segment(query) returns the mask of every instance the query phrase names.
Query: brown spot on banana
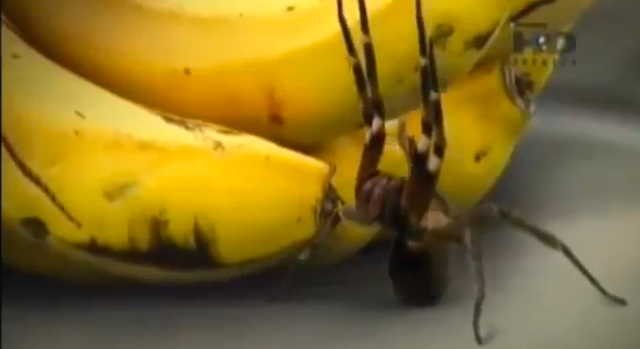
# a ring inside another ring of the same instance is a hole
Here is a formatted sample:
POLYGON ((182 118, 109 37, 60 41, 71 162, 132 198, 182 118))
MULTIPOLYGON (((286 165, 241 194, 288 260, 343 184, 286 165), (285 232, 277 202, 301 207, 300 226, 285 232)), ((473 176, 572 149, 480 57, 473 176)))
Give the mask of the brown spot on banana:
POLYGON ((75 109, 74 114, 77 116, 82 119, 86 119, 86 115, 85 115, 81 112, 77 110, 76 111, 75 109))
POLYGON ((215 260, 219 259, 212 254, 212 246, 216 244, 211 238, 216 232, 206 233, 195 217, 192 231, 194 246, 190 248, 181 246, 173 241, 168 235, 169 222, 163 210, 148 220, 149 241, 145 249, 136 248, 135 243, 131 240, 129 250, 118 250, 109 246, 99 244, 95 238, 91 238, 87 244, 75 244, 74 247, 97 256, 133 264, 158 267, 167 270, 184 271, 210 270, 219 268, 223 265, 215 260))
MULTIPOLYGON (((254 274, 258 271, 276 267, 290 259, 291 253, 300 249, 302 244, 297 243, 286 246, 270 255, 252 259, 237 263, 218 265, 211 268, 188 270, 184 269, 166 268, 162 266, 149 264, 141 264, 123 259, 122 254, 116 250, 113 256, 109 250, 104 254, 94 254, 91 250, 86 248, 89 244, 83 246, 73 245, 52 235, 49 243, 85 261, 89 261, 99 267, 134 281, 139 282, 158 282, 156 277, 147 278, 149 270, 162 271, 165 284, 177 282, 181 284, 186 280, 191 279, 190 283, 196 283, 218 281, 225 281, 247 275, 254 274)), ((97 246, 94 239, 93 246, 97 246)))
POLYGON ((160 117, 165 122, 170 124, 175 125, 189 131, 197 131, 201 130, 201 126, 196 123, 189 120, 185 119, 165 113, 153 110, 154 114, 160 117))
POLYGON ((187 67, 185 67, 184 69, 183 67, 183 72, 185 76, 191 76, 191 69, 187 67))
POLYGON ((211 228, 210 234, 206 234, 203 228, 196 217, 194 215, 193 228, 193 237, 194 241, 195 249, 201 253, 205 254, 210 255, 212 260, 220 260, 218 251, 213 256, 214 252, 212 248, 215 248, 216 252, 217 250, 216 233, 215 228, 211 228))
POLYGON ((138 187, 138 182, 131 180, 123 182, 111 184, 104 188, 103 187, 102 193, 103 197, 110 203, 115 203, 125 197, 138 187))
POLYGON ((482 160, 486 158, 490 151, 490 149, 482 149, 478 151, 477 151, 474 156, 474 162, 477 164, 481 162, 482 160))
POLYGON ((277 97, 275 89, 273 86, 269 86, 267 93, 267 118, 270 123, 280 126, 284 125, 284 120, 282 114, 282 106, 281 102, 277 97))
POLYGON ((214 125, 210 125, 200 121, 182 118, 155 110, 150 110, 156 115, 160 117, 164 121, 169 124, 177 126, 190 132, 196 132, 206 141, 210 143, 214 151, 223 151, 226 149, 223 142, 207 135, 204 131, 205 129, 212 130, 217 133, 230 135, 231 134, 241 134, 240 132, 218 127, 214 125))
POLYGON ((50 233, 46 224, 43 220, 37 217, 27 217, 20 219, 20 223, 21 227, 31 234, 31 236, 37 240, 45 240, 50 234, 50 233))
POLYGON ((188 131, 202 131, 206 128, 218 133, 226 135, 243 135, 244 133, 237 130, 227 128, 215 125, 209 124, 196 120, 188 119, 184 118, 161 112, 156 110, 152 110, 153 113, 161 118, 165 122, 179 127, 184 129, 188 131))
POLYGON ((219 150, 223 151, 226 150, 226 149, 221 141, 217 140, 212 140, 212 146, 214 151, 218 151, 219 150))
POLYGON ((59 211, 77 228, 80 229, 82 225, 66 208, 60 201, 49 186, 36 174, 34 170, 29 167, 21 158, 4 133, 2 133, 1 141, 2 147, 4 147, 9 155, 10 159, 15 163, 22 175, 44 194, 59 211))
POLYGON ((496 32, 501 24, 497 23, 497 24, 493 25, 490 29, 484 32, 477 34, 469 39, 465 41, 464 46, 465 50, 473 50, 480 51, 485 48, 485 47, 496 32))
POLYGON ((442 50, 445 50, 449 39, 455 32, 453 26, 447 23, 438 23, 431 34, 431 38, 433 41, 435 46, 442 50))

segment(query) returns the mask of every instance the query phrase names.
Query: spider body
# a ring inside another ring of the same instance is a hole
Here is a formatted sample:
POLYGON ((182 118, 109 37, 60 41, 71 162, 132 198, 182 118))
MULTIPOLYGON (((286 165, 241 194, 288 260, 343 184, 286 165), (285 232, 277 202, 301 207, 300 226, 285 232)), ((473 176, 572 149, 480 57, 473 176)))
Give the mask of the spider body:
POLYGON ((392 287, 396 297, 401 304, 406 306, 423 307, 433 306, 440 302, 446 291, 449 283, 449 274, 447 269, 448 261, 448 246, 441 244, 415 246, 400 237, 396 237, 393 241, 388 264, 388 275, 392 283, 392 287))
POLYGON ((388 266, 388 275, 391 281, 394 293, 401 304, 408 306, 432 306, 438 303, 444 295, 448 281, 447 265, 448 253, 444 252, 448 246, 438 242, 422 243, 421 231, 414 228, 405 213, 401 198, 406 184, 406 179, 391 176, 383 173, 378 173, 365 181, 358 196, 361 198, 360 211, 343 211, 343 216, 367 224, 379 223, 385 230, 392 232, 393 236, 388 266))

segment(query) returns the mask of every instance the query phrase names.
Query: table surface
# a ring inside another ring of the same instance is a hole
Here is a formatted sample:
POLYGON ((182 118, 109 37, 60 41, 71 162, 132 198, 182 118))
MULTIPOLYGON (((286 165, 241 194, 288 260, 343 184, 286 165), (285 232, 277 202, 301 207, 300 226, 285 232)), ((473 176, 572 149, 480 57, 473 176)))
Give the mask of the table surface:
MULTIPOLYGON (((559 255, 501 223, 483 230, 488 294, 483 321, 483 330, 491 335, 490 348, 628 349, 640 347, 640 176, 640 117, 545 103, 514 156, 513 160, 491 199, 505 206, 517 207, 523 215, 554 231, 568 243, 606 287, 628 298, 630 305, 626 308, 610 305, 559 255)), ((453 263, 454 283, 441 305, 429 309, 409 310, 396 306, 386 276, 385 251, 372 251, 339 267, 300 275, 291 290, 276 303, 265 304, 261 299, 272 280, 254 280, 236 285, 179 292, 174 290, 134 290, 100 293, 13 280, 3 291, 2 320, 2 347, 7 349, 138 348, 204 348, 369 348, 474 348, 470 319, 474 293, 467 264, 462 251, 457 251, 453 263)))

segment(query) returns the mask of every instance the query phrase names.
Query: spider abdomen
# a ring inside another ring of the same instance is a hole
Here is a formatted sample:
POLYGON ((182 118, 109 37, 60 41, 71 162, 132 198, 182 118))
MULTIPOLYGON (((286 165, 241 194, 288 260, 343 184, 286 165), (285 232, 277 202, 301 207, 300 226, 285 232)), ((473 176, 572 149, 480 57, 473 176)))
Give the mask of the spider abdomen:
POLYGON ((448 245, 441 243, 434 243, 427 245, 412 247, 408 241, 397 235, 394 240, 389 260, 388 271, 394 293, 401 304, 414 307, 422 307, 433 306, 440 302, 446 292, 449 283, 448 270, 448 245))

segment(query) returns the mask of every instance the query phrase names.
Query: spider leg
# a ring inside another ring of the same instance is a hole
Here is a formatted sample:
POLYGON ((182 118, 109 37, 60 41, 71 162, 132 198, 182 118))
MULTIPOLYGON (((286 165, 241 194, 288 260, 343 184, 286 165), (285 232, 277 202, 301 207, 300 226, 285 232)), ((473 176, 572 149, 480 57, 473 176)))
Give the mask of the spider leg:
POLYGON ((472 272, 474 279, 474 284, 476 291, 476 295, 474 303, 474 307, 472 317, 472 323, 475 341, 479 345, 483 345, 483 339, 480 332, 480 321, 482 313, 484 301, 486 296, 485 285, 484 267, 481 244, 478 240, 478 236, 472 232, 471 227, 464 228, 464 244, 469 254, 470 263, 472 268, 472 272))
POLYGON ((490 218, 497 218, 505 221, 518 228, 522 232, 536 239, 547 247, 559 252, 563 254, 571 263, 589 282, 599 293, 611 302, 621 305, 627 305, 626 299, 609 292, 602 284, 586 267, 570 248, 567 244, 551 232, 541 228, 527 221, 510 210, 499 207, 491 203, 486 203, 476 207, 464 215, 469 224, 474 224, 490 218))
POLYGON ((626 299, 611 293, 602 286, 601 282, 589 271, 568 246, 568 245, 554 234, 530 223, 509 210, 498 207, 492 204, 487 204, 493 207, 493 213, 498 217, 508 222, 518 228, 523 232, 535 238, 546 246, 563 254, 572 264, 589 282, 596 289, 608 300, 619 305, 627 305, 626 299))
POLYGON ((483 343, 480 333, 479 325, 485 294, 485 283, 481 247, 476 235, 471 231, 471 227, 489 219, 502 219, 516 227, 521 231, 535 238, 546 246, 563 254, 572 264, 589 282, 602 295, 608 300, 616 304, 626 306, 627 300, 608 291, 602 284, 583 264, 565 242, 560 239, 554 234, 528 222, 509 210, 498 207, 491 203, 484 203, 462 214, 449 222, 444 227, 426 228, 425 235, 440 240, 464 245, 468 250, 473 270, 476 293, 472 322, 476 341, 479 345, 483 343), (465 232, 460 236, 460 231, 465 232))
POLYGON ((378 166, 382 153, 385 141, 384 118, 384 106, 379 91, 375 56, 372 44, 365 1, 359 0, 358 4, 365 57, 366 76, 356 50, 344 13, 343 0, 337 0, 337 9, 339 22, 347 52, 349 57, 358 95, 362 104, 361 109, 367 130, 367 138, 364 146, 356 182, 356 209, 346 209, 341 212, 335 204, 323 210, 322 218, 318 223, 319 228, 309 244, 305 245, 296 255, 282 282, 273 295, 281 293, 291 281, 296 271, 309 260, 315 248, 324 241, 339 223, 342 218, 352 219, 360 222, 373 223, 374 221, 366 214, 367 210, 360 210, 358 206, 361 190, 367 181, 378 174, 378 166))
POLYGON ((439 206, 433 201, 437 199, 436 187, 446 143, 442 120, 443 114, 438 85, 436 61, 433 52, 433 42, 427 38, 420 0, 416 0, 415 5, 420 57, 420 80, 422 105, 421 134, 418 143, 412 138, 402 134, 404 125, 400 124, 399 134, 401 146, 407 155, 409 163, 409 175, 402 188, 400 199, 403 220, 395 225, 396 235, 389 261, 388 275, 392 281, 395 294, 402 303, 421 306, 435 305, 444 294, 448 286, 448 267, 449 249, 450 239, 436 239, 429 236, 429 228, 425 231, 421 226, 423 221, 438 220, 429 213, 437 213, 433 206, 439 206))
POLYGON ((402 151, 408 166, 410 166, 411 162, 409 141, 409 137, 406 130, 406 120, 404 117, 398 119, 397 134, 397 141, 402 151))
POLYGON ((378 174, 378 167, 382 154, 386 137, 384 125, 384 107, 379 90, 375 55, 371 39, 366 6, 364 0, 358 0, 358 5, 365 61, 366 76, 356 50, 344 13, 343 0, 337 0, 339 22, 347 52, 349 56, 354 78, 361 104, 361 110, 366 129, 366 138, 356 179, 356 208, 363 203, 358 203, 364 184, 370 179, 378 174))
POLYGON ((481 207, 465 213, 455 218, 450 220, 444 226, 428 228, 425 235, 442 243, 452 243, 463 246, 467 252, 472 271, 476 293, 472 315, 472 325, 475 342, 479 345, 483 345, 484 341, 481 334, 480 323, 484 302, 486 296, 484 268, 482 247, 478 235, 471 229, 474 222, 479 218, 485 217, 487 213, 487 207, 481 207))
POLYGON ((272 300, 279 295, 283 293, 290 284, 291 284, 296 273, 307 264, 318 246, 324 242, 335 229, 341 221, 340 211, 334 210, 331 214, 318 230, 317 234, 312 239, 302 250, 296 254, 296 257, 285 272, 285 274, 280 283, 272 292, 268 299, 272 300))
POLYGON ((312 257, 318 247, 324 243, 342 220, 342 215, 340 207, 344 202, 336 190, 331 184, 331 180, 335 174, 336 170, 335 165, 331 165, 327 176, 323 185, 323 202, 319 205, 316 217, 316 230, 314 234, 308 242, 302 245, 300 249, 296 250, 295 254, 279 285, 267 296, 267 300, 272 300, 285 291, 285 290, 291 283, 296 272, 307 264, 312 257))
POLYGON ((402 204, 408 214, 413 225, 417 226, 428 209, 435 191, 440 170, 446 147, 446 140, 444 130, 443 111, 438 83, 437 68, 434 52, 434 46, 432 41, 428 40, 424 23, 421 0, 415 0, 416 22, 418 34, 420 62, 419 72, 420 78, 422 110, 421 125, 421 135, 417 144, 412 138, 408 139, 408 151, 410 155, 411 163, 408 180, 404 188, 402 204))

